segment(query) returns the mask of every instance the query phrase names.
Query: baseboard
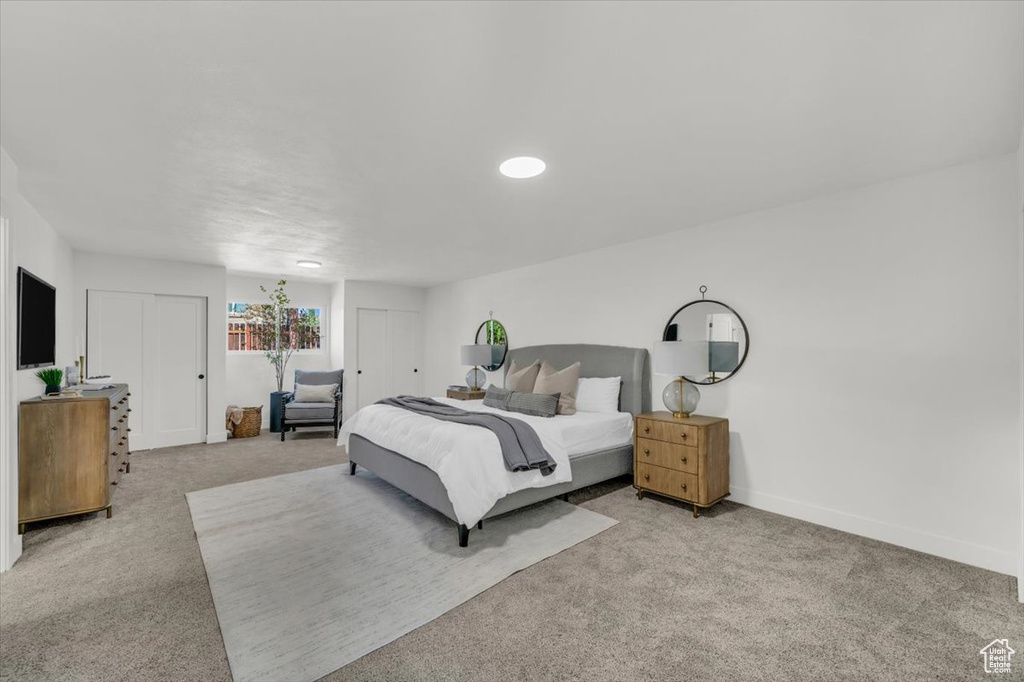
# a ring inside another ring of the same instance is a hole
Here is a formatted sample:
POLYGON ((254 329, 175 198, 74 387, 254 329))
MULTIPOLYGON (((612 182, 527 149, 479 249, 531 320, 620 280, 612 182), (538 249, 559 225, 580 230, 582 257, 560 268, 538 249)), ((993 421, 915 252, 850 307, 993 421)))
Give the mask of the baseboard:
POLYGON ((872 519, 814 505, 791 499, 731 486, 731 500, 756 508, 888 543, 1012 576, 1017 575, 1017 560, 1013 553, 999 550, 872 519))
POLYGON ((22 536, 18 534, 16 529, 12 529, 12 534, 3 545, 5 545, 0 552, 0 572, 4 572, 10 569, 22 554, 23 545, 22 544, 22 536))
POLYGON ((214 443, 227 442, 227 430, 214 433, 208 433, 206 439, 206 443, 210 444, 214 443))

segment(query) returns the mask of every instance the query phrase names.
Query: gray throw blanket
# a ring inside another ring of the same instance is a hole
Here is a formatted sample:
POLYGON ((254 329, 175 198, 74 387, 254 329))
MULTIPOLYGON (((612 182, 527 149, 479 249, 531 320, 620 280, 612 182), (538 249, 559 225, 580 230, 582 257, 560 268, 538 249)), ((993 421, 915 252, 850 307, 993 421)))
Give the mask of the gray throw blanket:
POLYGON ((542 445, 534 429, 523 421, 501 415, 466 411, 428 398, 407 396, 399 396, 380 400, 376 404, 388 405, 408 410, 415 413, 433 417, 440 420, 486 428, 493 432, 498 439, 506 469, 513 472, 527 471, 537 469, 546 477, 556 469, 556 463, 542 445))

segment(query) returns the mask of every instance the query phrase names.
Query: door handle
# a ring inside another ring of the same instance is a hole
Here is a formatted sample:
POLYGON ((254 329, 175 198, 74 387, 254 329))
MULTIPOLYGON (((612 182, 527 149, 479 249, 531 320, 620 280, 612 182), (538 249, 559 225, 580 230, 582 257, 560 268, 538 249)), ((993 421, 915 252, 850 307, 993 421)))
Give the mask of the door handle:
POLYGON ((205 375, 203 374, 199 374, 197 378, 201 380, 205 378, 205 375))

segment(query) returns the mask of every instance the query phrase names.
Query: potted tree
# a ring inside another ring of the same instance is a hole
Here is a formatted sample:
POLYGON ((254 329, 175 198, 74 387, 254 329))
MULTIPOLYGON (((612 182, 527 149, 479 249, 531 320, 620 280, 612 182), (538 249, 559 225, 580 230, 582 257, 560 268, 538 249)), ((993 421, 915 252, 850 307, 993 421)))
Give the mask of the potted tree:
POLYGON ((319 332, 319 322, 315 312, 289 307, 291 301, 285 291, 286 280, 281 279, 273 290, 260 286, 261 291, 268 295, 268 303, 249 305, 244 316, 255 348, 262 350, 275 370, 277 391, 270 393, 270 431, 279 432, 281 428, 282 396, 287 392, 283 389, 287 364, 295 350, 309 347, 310 342, 314 341, 319 332))

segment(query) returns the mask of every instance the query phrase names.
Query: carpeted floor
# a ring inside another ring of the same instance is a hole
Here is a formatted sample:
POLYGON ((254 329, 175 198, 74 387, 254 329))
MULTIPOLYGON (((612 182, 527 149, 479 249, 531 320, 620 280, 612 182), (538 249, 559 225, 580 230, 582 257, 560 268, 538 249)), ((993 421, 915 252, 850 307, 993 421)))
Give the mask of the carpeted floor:
MULTIPOLYGON (((985 678, 979 650, 993 639, 1006 637, 1018 652, 1010 679, 1024 679, 1024 607, 1016 603, 1012 578, 726 502, 694 521, 687 506, 651 497, 639 503, 625 480, 576 493, 570 500, 620 521, 615 527, 515 575, 432 622, 328 676, 325 680, 803 680, 960 680, 985 678)), ((173 448, 133 455, 132 471, 117 490, 114 519, 97 515, 29 527, 22 559, 0 578, 0 680, 230 680, 230 675, 214 608, 184 496, 189 491, 342 462, 345 454, 326 433, 304 432, 282 444, 268 435, 224 444, 173 448)))

